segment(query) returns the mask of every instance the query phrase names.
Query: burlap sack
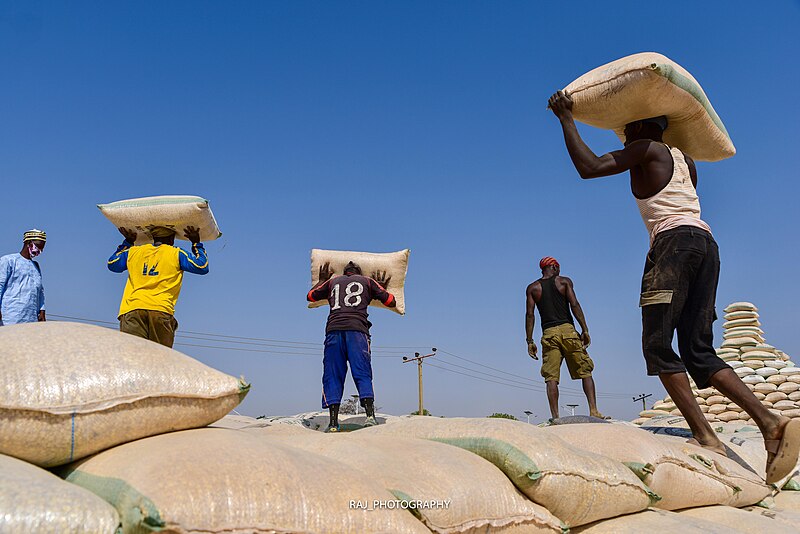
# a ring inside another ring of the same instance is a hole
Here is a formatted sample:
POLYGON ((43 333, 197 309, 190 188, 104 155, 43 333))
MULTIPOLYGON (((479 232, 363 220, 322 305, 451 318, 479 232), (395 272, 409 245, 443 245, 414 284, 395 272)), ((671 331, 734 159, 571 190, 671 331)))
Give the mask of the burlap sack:
POLYGON ((448 507, 419 507, 415 513, 432 532, 445 534, 476 533, 489 531, 498 533, 521 529, 532 532, 548 532, 561 534, 563 524, 545 508, 530 501, 518 490, 498 468, 480 457, 457 447, 428 440, 390 436, 364 435, 361 431, 334 435, 306 430, 289 433, 273 428, 261 434, 266 441, 309 451, 341 462, 381 484, 399 498, 414 501, 449 501, 448 507))
POLYGON ((691 444, 662 440, 646 430, 620 425, 573 425, 568 427, 548 427, 547 431, 552 432, 568 443, 583 450, 608 457, 623 463, 633 470, 647 486, 657 493, 662 499, 653 505, 662 509, 672 510, 716 504, 743 506, 757 503, 770 493, 770 488, 755 474, 739 466, 736 462, 691 444))
MULTIPOLYGON (((341 275, 348 262, 353 261, 361 267, 363 276, 370 276, 377 271, 386 272, 386 276, 391 277, 388 285, 385 289, 394 295, 397 305, 393 308, 387 308, 377 300, 372 300, 369 305, 387 309, 403 315, 405 314, 405 305, 404 290, 410 252, 409 249, 388 253, 376 253, 311 249, 311 283, 312 287, 319 282, 319 268, 328 262, 335 275, 341 275)), ((313 308, 329 305, 327 300, 307 304, 309 308, 313 308)))
POLYGON ((371 532, 424 534, 429 531, 405 509, 374 507, 374 501, 392 502, 396 498, 378 483, 340 462, 305 451, 269 443, 260 436, 232 429, 204 428, 160 435, 121 445, 64 468, 61 473, 69 481, 84 487, 103 497, 118 509, 125 532, 148 532, 162 530, 170 532, 237 533, 362 533, 371 532))
POLYGON ((734 533, 753 534, 797 534, 797 530, 773 518, 728 506, 709 506, 689 509, 678 512, 682 517, 704 520, 728 528, 734 533))
POLYGON ((359 433, 430 439, 461 447, 481 456, 501 469, 519 489, 535 502, 545 507, 571 527, 602 519, 644 509, 657 499, 654 493, 644 486, 632 471, 619 462, 572 447, 547 430, 523 422, 494 418, 448 418, 419 417, 409 420, 363 429, 359 433))
POLYGON ((165 195, 117 201, 107 204, 99 204, 98 208, 117 228, 122 227, 138 231, 136 245, 152 242, 152 238, 149 232, 152 228, 158 226, 170 228, 176 231, 176 239, 186 239, 183 234, 187 227, 192 226, 199 229, 201 241, 215 240, 222 235, 207 200, 196 196, 165 195))
POLYGON ((217 420, 239 404, 250 386, 233 377, 212 369, 181 353, 145 339, 105 328, 83 324, 60 322, 43 322, 0 327, 3 369, 0 375, 0 452, 46 467, 64 464, 118 444, 159 433, 204 426, 217 420))
POLYGON ((639 534, 660 533, 701 534, 733 534, 730 528, 704 520, 683 516, 677 513, 658 509, 650 509, 645 511, 598 522, 571 530, 570 534, 639 534))
POLYGON ((757 312, 758 308, 752 303, 748 302, 734 302, 725 307, 723 311, 726 313, 730 313, 738 311, 746 311, 757 312))
POLYGON ((658 53, 647 52, 631 55, 599 67, 583 75, 564 88, 572 97, 574 103, 573 112, 575 119, 599 128, 612 129, 624 141, 624 128, 627 123, 642 119, 664 115, 668 118, 669 124, 664 136, 664 143, 679 148, 696 160, 718 161, 735 155, 735 148, 725 127, 699 84, 688 71, 668 58, 658 53))
POLYGON ((62 534, 103 533, 114 534, 119 524, 118 512, 106 502, 83 488, 67 483, 45 470, 17 459, 0 454, 0 532, 7 534, 23 534, 51 532, 62 534))
POLYGON ((778 508, 798 513, 800 513, 800 491, 782 491, 777 494, 774 497, 775 504, 778 508))

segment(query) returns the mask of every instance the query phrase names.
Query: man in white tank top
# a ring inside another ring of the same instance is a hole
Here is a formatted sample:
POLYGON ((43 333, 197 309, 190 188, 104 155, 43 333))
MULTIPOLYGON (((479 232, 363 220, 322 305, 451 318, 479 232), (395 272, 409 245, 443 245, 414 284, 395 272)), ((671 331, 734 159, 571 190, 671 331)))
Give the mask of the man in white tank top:
POLYGON ((549 99, 549 106, 560 121, 569 155, 581 177, 587 179, 629 172, 631 188, 650 236, 651 247, 646 260, 640 300, 643 326, 643 351, 649 375, 657 375, 691 428, 695 439, 701 446, 724 455, 725 449, 706 419, 694 397, 687 375, 691 375, 699 389, 713 386, 748 413, 760 428, 768 451, 767 482, 774 483, 793 471, 800 453, 800 421, 773 414, 759 401, 729 366, 717 356, 713 344, 712 323, 716 319, 715 302, 719 273, 719 251, 709 227, 700 217, 700 205, 696 191, 697 173, 694 161, 678 148, 665 145, 662 141, 663 131, 669 126, 666 117, 647 118, 625 126, 625 148, 597 157, 580 137, 572 116, 572 99, 560 90, 549 99), (671 347, 675 330, 678 334, 679 357, 671 347))

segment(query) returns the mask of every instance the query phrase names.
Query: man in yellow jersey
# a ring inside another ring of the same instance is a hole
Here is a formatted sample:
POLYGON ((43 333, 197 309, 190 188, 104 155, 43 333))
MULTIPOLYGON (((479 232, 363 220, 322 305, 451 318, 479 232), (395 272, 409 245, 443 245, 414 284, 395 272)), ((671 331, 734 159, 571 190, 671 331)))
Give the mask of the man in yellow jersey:
POLYGON ((137 236, 137 232, 124 228, 118 228, 125 239, 108 261, 109 271, 120 273, 128 270, 128 278, 119 311, 120 331, 148 339, 172 348, 178 324, 174 317, 174 310, 181 288, 184 271, 203 275, 208 273, 208 260, 197 229, 189 226, 183 234, 192 244, 190 253, 174 245, 175 233, 171 228, 155 227, 149 232, 153 239, 153 244, 134 246, 137 236))

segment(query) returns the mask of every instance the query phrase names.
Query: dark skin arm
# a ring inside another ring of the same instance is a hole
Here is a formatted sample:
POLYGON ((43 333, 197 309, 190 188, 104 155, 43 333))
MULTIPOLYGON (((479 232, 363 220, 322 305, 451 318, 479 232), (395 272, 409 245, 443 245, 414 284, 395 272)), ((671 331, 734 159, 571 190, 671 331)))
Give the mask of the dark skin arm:
POLYGON ((528 346, 528 353, 533 359, 538 360, 537 353, 538 349, 532 337, 535 323, 535 316, 534 312, 536 303, 541 296, 541 285, 537 281, 528 286, 526 293, 526 318, 525 322, 526 338, 528 346))
POLYGON ((319 269, 319 280, 317 284, 313 286, 312 291, 320 287, 331 278, 333 277, 334 271, 330 267, 330 263, 326 263, 321 265, 319 269))
POLYGON ((137 231, 129 229, 122 227, 117 228, 119 231, 129 243, 135 243, 137 236, 137 231))
POLYGON ((196 244, 200 242, 200 233, 198 228, 190 226, 185 229, 184 233, 184 237, 189 240, 192 244, 196 244))
MULTIPOLYGON (((388 291, 388 285, 391 279, 391 276, 387 276, 387 271, 376 271, 372 273, 371 278, 383 288, 383 289, 388 291)), ((392 299, 392 301, 386 307, 392 308, 396 307, 397 303, 396 299, 392 299)))
MULTIPOLYGON (((549 107, 560 121, 567 149, 571 159, 580 176, 585 179, 609 176, 631 171, 631 190, 637 198, 648 198, 663 189, 670 180, 673 170, 673 162, 669 151, 664 144, 647 138, 636 139, 641 130, 641 123, 635 123, 626 127, 625 134, 627 139, 635 139, 627 143, 624 149, 596 156, 581 138, 574 121, 572 113, 573 102, 569 96, 560 91, 549 98, 549 107)), ((696 187, 696 170, 693 162, 687 156, 687 161, 696 187)))
POLYGON ((583 311, 574 291, 573 283, 570 278, 563 277, 559 277, 563 282, 564 294, 569 303, 572 314, 578 322, 581 328, 581 339, 583 342, 585 348, 589 346, 591 342, 588 328, 583 311))

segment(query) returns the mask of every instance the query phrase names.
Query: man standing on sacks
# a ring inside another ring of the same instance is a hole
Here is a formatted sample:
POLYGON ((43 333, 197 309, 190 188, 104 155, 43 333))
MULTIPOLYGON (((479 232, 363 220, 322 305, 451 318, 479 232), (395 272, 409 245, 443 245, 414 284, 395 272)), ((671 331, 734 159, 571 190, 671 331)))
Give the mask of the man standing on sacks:
POLYGON ((203 275, 209 272, 209 263, 197 228, 187 227, 183 235, 192 243, 191 252, 175 246, 175 231, 165 227, 156 227, 149 230, 153 243, 134 247, 137 236, 135 231, 124 228, 118 228, 125 239, 108 261, 108 269, 117 273, 128 271, 128 277, 119 311, 120 331, 156 342, 172 348, 178 323, 174 316, 175 308, 181 289, 184 272, 203 275))
POLYGON ((385 289, 391 278, 380 272, 373 273, 372 278, 363 276, 359 265, 351 261, 345 266, 343 275, 334 276, 328 262, 320 267, 319 281, 307 294, 307 301, 315 302, 327 299, 330 306, 324 347, 322 408, 329 408, 330 420, 327 432, 339 432, 338 414, 349 362, 361 403, 367 415, 365 426, 373 426, 378 424, 375 417, 369 330, 372 325, 368 318, 368 305, 375 298, 388 307, 396 307, 395 297, 385 289))
POLYGON ((666 116, 642 119, 626 124, 624 149, 596 156, 580 137, 572 115, 573 101, 560 90, 549 98, 549 107, 560 121, 567 149, 574 165, 582 178, 587 179, 629 172, 631 188, 650 236, 650 246, 643 275, 640 301, 643 329, 643 351, 649 375, 658 376, 693 432, 694 440, 704 447, 724 455, 726 450, 697 404, 687 377, 688 371, 699 388, 714 387, 749 414, 761 430, 768 455, 766 470, 768 483, 774 483, 789 474, 796 464, 800 453, 800 421, 773 414, 759 401, 730 367, 718 357, 713 346, 712 323, 716 319, 715 304, 720 265, 718 247, 706 222, 701 219, 699 199, 696 192, 697 172, 694 161, 679 148, 663 144, 663 132, 670 126, 666 116), (677 330, 680 356, 672 349, 673 334, 677 330))

